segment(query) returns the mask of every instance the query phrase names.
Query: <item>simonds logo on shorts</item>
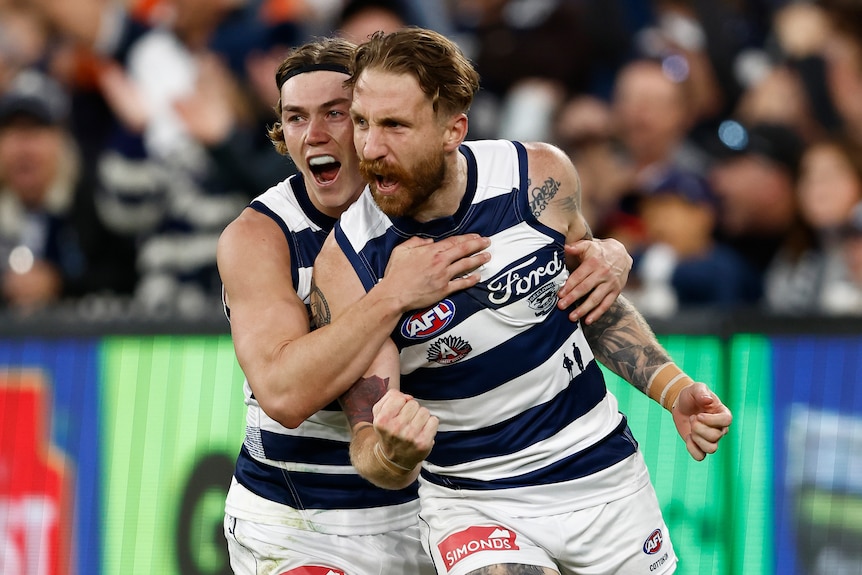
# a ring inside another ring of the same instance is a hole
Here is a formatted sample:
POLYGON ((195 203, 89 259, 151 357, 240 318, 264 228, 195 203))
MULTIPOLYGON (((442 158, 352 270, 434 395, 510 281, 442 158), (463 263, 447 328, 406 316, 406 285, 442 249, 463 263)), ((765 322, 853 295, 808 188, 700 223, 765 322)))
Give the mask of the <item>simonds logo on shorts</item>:
POLYGON ((663 541, 663 536, 660 529, 655 529, 644 542, 643 549, 644 553, 651 555, 658 553, 661 550, 663 541))
POLYGON ((497 551, 518 550, 515 533, 498 526, 472 526, 462 531, 454 533, 438 544, 438 549, 444 560, 447 570, 451 569, 459 561, 475 553, 483 551, 497 551))

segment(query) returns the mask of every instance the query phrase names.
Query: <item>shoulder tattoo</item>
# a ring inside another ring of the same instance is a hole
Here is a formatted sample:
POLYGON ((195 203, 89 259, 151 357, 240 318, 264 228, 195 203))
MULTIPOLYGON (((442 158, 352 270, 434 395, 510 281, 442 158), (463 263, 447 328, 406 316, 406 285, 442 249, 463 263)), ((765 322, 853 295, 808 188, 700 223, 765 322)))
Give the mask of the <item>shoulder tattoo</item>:
POLYGON ((309 297, 310 305, 310 317, 311 327, 314 329, 330 324, 332 320, 329 305, 323 293, 313 280, 312 282, 312 289, 309 297))
MULTIPOLYGON (((540 187, 535 187, 530 190, 529 206, 532 213, 535 217, 539 217, 544 211, 560 189, 560 182, 548 177, 540 187)), ((529 187, 531 184, 531 180, 528 179, 527 184, 529 187)))
POLYGON ((563 211, 571 213, 580 213, 581 209, 581 184, 579 176, 575 181, 574 193, 563 197, 560 205, 563 211))

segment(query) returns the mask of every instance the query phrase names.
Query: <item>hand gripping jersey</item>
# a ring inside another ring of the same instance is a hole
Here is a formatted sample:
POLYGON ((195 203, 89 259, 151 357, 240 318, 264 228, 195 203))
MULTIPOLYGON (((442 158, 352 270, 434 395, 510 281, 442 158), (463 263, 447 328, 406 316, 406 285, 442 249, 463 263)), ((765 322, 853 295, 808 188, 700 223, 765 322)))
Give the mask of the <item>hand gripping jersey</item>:
MULTIPOLYGON (((227 498, 226 511, 232 516, 256 522, 290 526, 339 535, 366 535, 386 532, 415 524, 418 507, 416 486, 400 491, 378 489, 358 475, 349 460, 350 433, 346 419, 337 402, 316 413, 295 429, 286 428, 267 416, 256 401, 247 380, 244 384, 245 402, 247 406, 246 434, 236 465, 233 482, 227 498)), ((249 206, 272 218, 283 230, 290 253, 294 286, 300 298, 308 305, 313 263, 336 220, 315 209, 308 196, 301 175, 294 175, 257 197, 249 206)))
POLYGON ((414 234, 439 240, 450 235, 474 232, 490 238, 491 261, 481 269, 481 280, 475 287, 452 295, 430 308, 405 314, 392 336, 400 351, 402 391, 411 394, 440 419, 435 445, 422 468, 420 493, 457 496, 457 490, 471 490, 470 497, 505 502, 509 510, 528 516, 578 509, 631 494, 650 480, 633 438, 578 323, 556 307, 558 290, 568 277, 564 256, 564 235, 540 223, 531 213, 526 149, 519 142, 481 141, 461 145, 468 167, 467 191, 455 215, 422 224, 409 218, 388 218, 376 205, 367 190, 336 224, 336 239, 368 291, 382 276, 392 248, 414 234))

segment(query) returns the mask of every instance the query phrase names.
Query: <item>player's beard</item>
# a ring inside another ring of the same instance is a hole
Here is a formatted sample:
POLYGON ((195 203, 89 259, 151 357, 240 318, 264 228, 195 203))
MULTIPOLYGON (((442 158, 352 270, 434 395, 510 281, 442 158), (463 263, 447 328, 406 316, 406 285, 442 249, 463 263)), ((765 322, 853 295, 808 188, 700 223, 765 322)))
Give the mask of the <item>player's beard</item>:
POLYGON ((373 198, 382 211, 390 217, 410 217, 418 213, 426 204, 434 192, 441 188, 446 176, 446 169, 443 153, 426 156, 408 171, 397 165, 392 165, 380 160, 360 161, 360 172, 369 185, 373 198), (382 195, 377 190, 377 177, 400 183, 401 189, 397 195, 382 195))

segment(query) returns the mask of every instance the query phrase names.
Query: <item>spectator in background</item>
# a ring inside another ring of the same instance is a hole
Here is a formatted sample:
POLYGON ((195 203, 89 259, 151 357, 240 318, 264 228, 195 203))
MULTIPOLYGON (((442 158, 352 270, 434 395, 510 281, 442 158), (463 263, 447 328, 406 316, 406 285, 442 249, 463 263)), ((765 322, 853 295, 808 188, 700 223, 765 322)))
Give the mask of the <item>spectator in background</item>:
POLYGON ((335 32, 340 36, 355 44, 364 42, 376 31, 392 32, 407 24, 407 5, 401 0, 346 0, 335 24, 335 32))
POLYGON ((259 42, 244 56, 242 74, 238 78, 220 57, 212 53, 203 54, 200 58, 196 84, 191 93, 177 100, 174 107, 188 133, 204 146, 210 158, 221 187, 237 191, 250 200, 260 191, 296 172, 293 161, 279 154, 266 136, 268 126, 277 120, 274 110, 278 100, 278 93, 272 80, 279 65, 290 46, 297 44, 302 32, 298 26, 290 22, 270 23, 259 33, 259 42))
POLYGON ((841 130, 854 140, 862 142, 862 69, 862 4, 853 0, 821 0, 821 4, 827 12, 830 23, 830 31, 823 49, 823 56, 826 66, 826 78, 830 96, 841 122, 841 130))
POLYGON ((672 62, 647 59, 639 59, 626 64, 617 76, 612 99, 613 117, 616 134, 622 144, 634 171, 635 185, 639 187, 673 169, 680 169, 698 174, 705 172, 708 156, 686 137, 692 125, 693 113, 688 81, 683 70, 675 68, 672 62))
POLYGON ((561 106, 553 122, 554 131, 553 142, 566 152, 577 167, 582 186, 586 192, 582 198, 582 213, 596 237, 606 237, 612 234, 608 230, 614 229, 616 239, 627 245, 632 245, 634 240, 625 236, 626 227, 612 220, 619 215, 619 207, 623 197, 634 186, 633 171, 614 136, 612 113, 609 105, 598 97, 581 95, 570 99, 561 106))
POLYGON ((36 65, 43 57, 46 51, 49 40, 49 34, 37 11, 26 4, 19 4, 11 3, 7 5, 0 4, 0 93, 6 88, 20 69, 36 65))
MULTIPOLYGON (((762 284, 766 271, 779 249, 793 238, 805 237, 806 233, 800 218, 795 189, 800 157, 804 147, 802 140, 790 127, 776 124, 762 124, 746 127, 738 122, 730 120, 720 126, 718 133, 717 159, 709 174, 709 183, 719 199, 718 238, 734 249, 757 270, 762 284)), ((760 302, 763 288, 756 299, 760 302)))
POLYGON ((801 238, 791 235, 772 262, 767 272, 766 301, 769 309, 774 312, 798 314, 860 312, 860 286, 854 284, 844 252, 846 246, 856 234, 855 218, 857 206, 862 205, 862 147, 847 138, 837 138, 817 142, 809 146, 802 155, 797 191, 801 216, 809 233, 801 238))
POLYGON ((71 136, 67 128, 68 101, 62 88, 48 77, 34 70, 25 70, 17 75, 0 100, 0 249, 2 301, 11 308, 30 309, 48 306, 64 298, 74 298, 96 293, 129 294, 134 288, 136 277, 134 265, 135 253, 133 241, 110 232, 104 224, 94 200, 93 185, 83 177, 71 136))
MULTIPOLYGON (((788 99, 806 99, 819 130, 832 134, 844 132, 854 139, 862 141, 862 100, 859 96, 862 91, 862 4, 854 0, 812 0, 785 4, 775 14, 772 23, 772 37, 786 68, 794 72, 799 85, 784 91, 784 96, 771 104, 772 108, 786 106, 783 102, 788 99)), ((815 138, 823 133, 814 133, 815 138)))
POLYGON ((553 0, 542 2, 527 2, 516 0, 484 0, 477 2, 457 2, 452 16, 461 30, 472 35, 475 40, 474 60, 483 80, 483 88, 501 97, 521 80, 536 77, 559 82, 567 94, 590 92, 599 81, 601 71, 615 70, 629 52, 622 3, 616 2, 553 0))
MULTIPOLYGON (((703 174, 706 168, 708 157, 688 136, 693 117, 687 76, 671 62, 651 59, 636 59, 623 66, 616 78, 611 103, 613 129, 626 165, 629 188, 620 197, 616 211, 606 221, 601 233, 620 239, 632 253, 640 250, 647 239, 637 213, 637 205, 641 192, 672 172, 681 170, 693 174, 703 174)), ((589 196, 590 190, 586 188, 585 196, 589 196)))
POLYGON ((847 282, 842 284, 840 288, 832 291, 829 297, 834 299, 829 302, 840 301, 840 306, 832 305, 828 308, 831 311, 857 315, 862 315, 862 204, 856 206, 853 216, 843 231, 842 242, 842 253, 848 272, 847 282))
POLYGON ((826 83, 823 53, 831 31, 828 16, 825 10, 814 1, 788 3, 778 8, 773 17, 769 43, 773 48, 770 62, 760 78, 750 86, 738 105, 735 116, 745 123, 752 124, 758 122, 781 123, 790 125, 808 141, 822 137, 829 132, 834 132, 841 124, 831 100, 826 83))
POLYGON ((157 23, 130 45, 127 62, 126 97, 141 103, 137 120, 127 124, 129 146, 100 166, 106 192, 121 220, 134 227, 140 242, 138 262, 141 278, 135 294, 136 303, 149 314, 196 316, 208 313, 219 297, 221 285, 216 266, 216 244, 221 231, 248 200, 248 195, 224 182, 205 145, 190 132, 181 115, 182 104, 195 96, 196 87, 203 81, 204 63, 214 54, 211 48, 221 27, 234 24, 234 18, 243 18, 242 8, 245 0, 166 0, 162 7, 170 17, 157 23), (144 212, 146 217, 133 217, 144 212))
POLYGON ((695 174, 672 170, 642 190, 638 204, 638 214, 644 226, 646 245, 634 255, 630 299, 646 315, 667 317, 679 309, 690 309, 708 306, 718 309, 727 310, 751 303, 758 295, 759 286, 757 272, 733 250, 714 238, 718 214, 717 199, 704 179, 695 174))
POLYGON ((655 0, 650 2, 653 22, 639 30, 635 39, 636 53, 642 58, 649 58, 661 61, 663 66, 676 81, 686 81, 686 105, 691 129, 702 123, 707 123, 724 112, 734 99, 738 87, 729 70, 740 49, 739 43, 741 34, 728 34, 727 29, 736 25, 736 32, 741 32, 739 13, 727 3, 721 3, 699 0, 655 0))
POLYGON ((629 53, 629 31, 625 25, 624 2, 588 0, 590 1, 554 0, 535 2, 519 0, 482 0, 453 2, 452 17, 460 44, 476 66, 482 80, 482 89, 471 111, 471 140, 492 137, 547 140, 551 137, 552 130, 549 121, 558 105, 569 97, 585 93, 605 95, 614 73, 629 53))

